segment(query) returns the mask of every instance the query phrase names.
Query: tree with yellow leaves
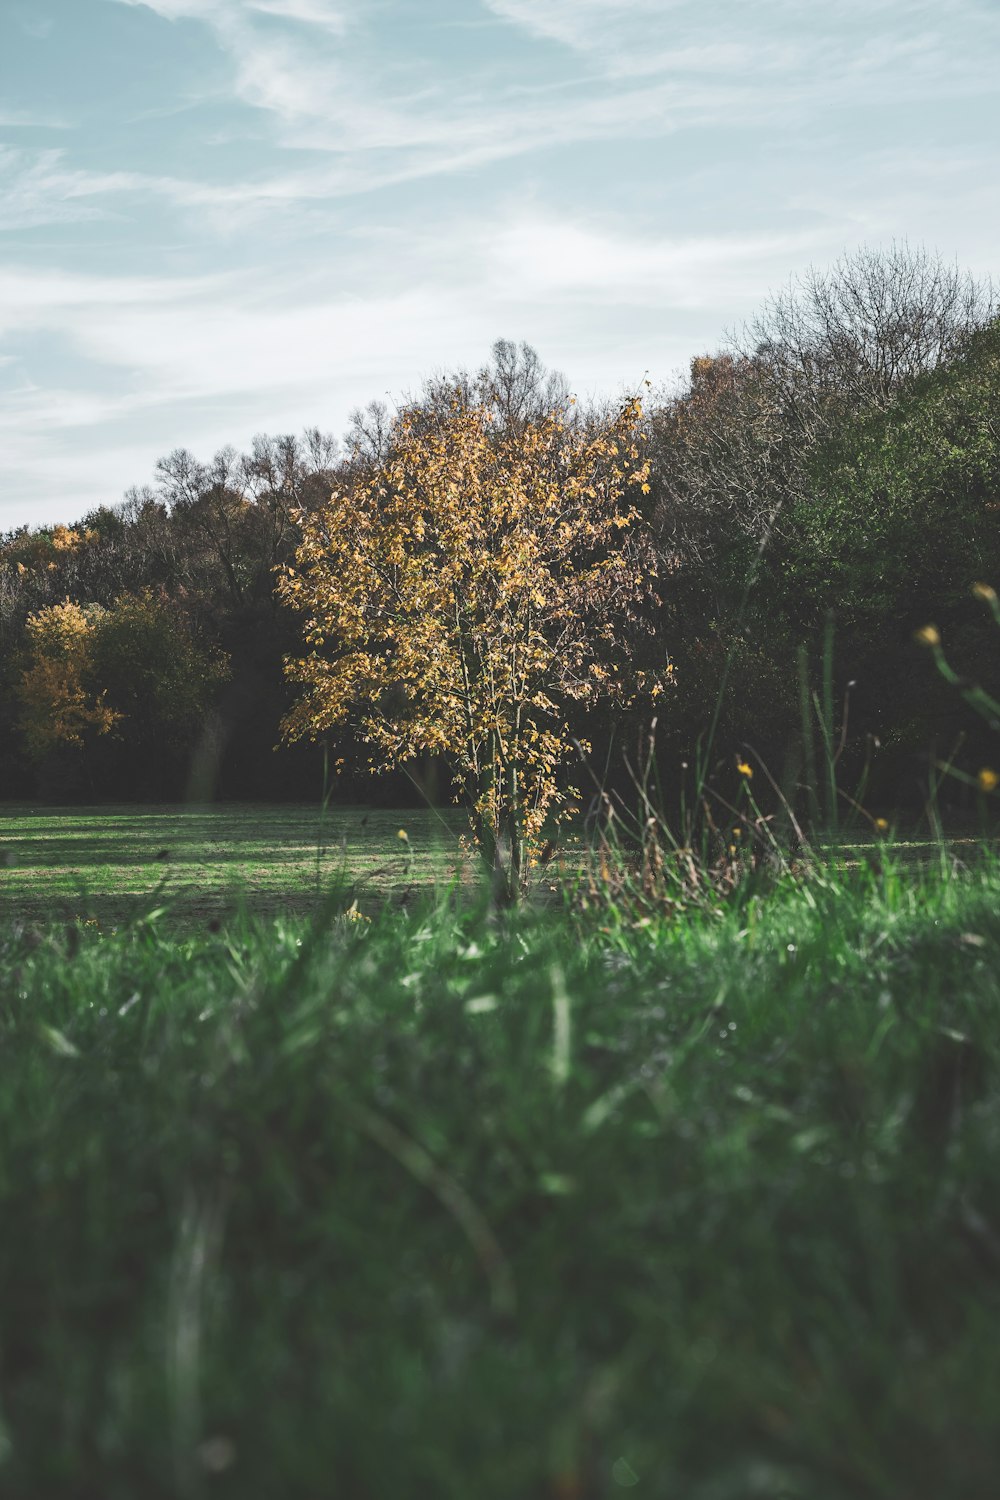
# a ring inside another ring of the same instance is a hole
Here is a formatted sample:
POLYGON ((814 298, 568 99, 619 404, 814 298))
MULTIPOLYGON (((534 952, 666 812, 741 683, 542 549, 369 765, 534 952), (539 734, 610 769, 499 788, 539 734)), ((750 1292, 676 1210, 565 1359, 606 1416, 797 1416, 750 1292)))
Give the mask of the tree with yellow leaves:
POLYGON ((38 760, 60 745, 82 748, 85 733, 106 734, 120 717, 106 702, 104 693, 95 693, 89 685, 94 637, 102 611, 99 606, 83 607, 67 599, 63 603, 47 606, 30 615, 26 621, 27 659, 20 683, 21 724, 28 753, 38 760))
POLYGON ((615 417, 597 424, 569 423, 557 413, 512 425, 456 387, 450 407, 432 413, 416 405, 400 412, 387 456, 353 474, 321 508, 298 515, 303 536, 293 562, 280 576, 280 597, 305 615, 306 654, 286 662, 287 675, 306 690, 283 725, 288 738, 316 737, 341 724, 353 722, 370 751, 373 769, 390 769, 430 752, 450 762, 457 796, 467 802, 479 848, 506 897, 518 896, 547 818, 564 814, 576 792, 559 778, 573 750, 568 708, 609 698, 625 705, 641 690, 660 691, 660 679, 635 670, 627 639, 629 627, 652 592, 652 561, 636 500, 649 487, 641 450, 639 401, 629 401, 615 417))

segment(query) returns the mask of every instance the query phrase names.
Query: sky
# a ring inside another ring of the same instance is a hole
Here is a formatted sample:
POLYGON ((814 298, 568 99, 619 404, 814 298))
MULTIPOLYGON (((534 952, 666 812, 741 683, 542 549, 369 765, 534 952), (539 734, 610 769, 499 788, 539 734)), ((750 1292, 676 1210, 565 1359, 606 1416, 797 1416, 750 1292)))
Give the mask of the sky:
POLYGON ((181 446, 206 459, 221 446, 315 425, 342 435, 353 407, 414 393, 431 374, 484 362, 497 337, 529 341, 582 397, 678 381, 692 356, 715 349, 791 277, 856 248, 909 240, 986 277, 1000 274, 1000 6, 997 0, 409 0, 0 0, 0 529, 71 521, 153 478, 156 458, 181 446))

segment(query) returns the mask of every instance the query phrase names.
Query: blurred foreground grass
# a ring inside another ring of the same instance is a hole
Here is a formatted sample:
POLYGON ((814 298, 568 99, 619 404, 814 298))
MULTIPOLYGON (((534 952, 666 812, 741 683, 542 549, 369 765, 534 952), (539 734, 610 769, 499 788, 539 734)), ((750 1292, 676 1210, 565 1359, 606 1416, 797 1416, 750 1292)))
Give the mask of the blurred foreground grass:
POLYGON ((4 923, 0 938, 0 1494, 14 1497, 343 1496, 353 1500, 601 1500, 624 1491, 687 1500, 987 1500, 1000 1470, 1000 869, 988 854, 970 870, 905 868, 886 853, 875 868, 818 868, 807 881, 731 900, 720 915, 635 923, 626 912, 489 914, 440 906, 366 920, 330 909, 320 921, 235 919, 218 934, 178 934, 138 917, 117 932, 4 923))

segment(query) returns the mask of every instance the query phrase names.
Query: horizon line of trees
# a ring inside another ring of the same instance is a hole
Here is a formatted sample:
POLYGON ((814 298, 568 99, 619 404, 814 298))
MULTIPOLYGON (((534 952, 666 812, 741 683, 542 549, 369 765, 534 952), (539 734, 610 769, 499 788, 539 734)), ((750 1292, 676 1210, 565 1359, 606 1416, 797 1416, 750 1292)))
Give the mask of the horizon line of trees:
MULTIPOLYGON (((659 755, 669 785, 715 723, 712 753, 730 763, 747 744, 792 783, 802 757, 802 702, 819 680, 824 633, 833 614, 836 700, 850 707, 838 728, 847 772, 879 744, 872 795, 888 803, 918 797, 931 758, 949 755, 963 735, 970 765, 987 758, 988 734, 921 657, 912 633, 933 620, 960 671, 996 692, 1000 683, 992 621, 970 595, 976 581, 1000 584, 1000 317, 992 288, 923 251, 903 245, 886 252, 862 250, 791 284, 716 353, 695 358, 683 389, 646 393, 641 431, 648 474, 637 504, 658 584, 629 648, 642 660, 671 664, 671 691, 660 704, 659 755)), ((565 378, 547 369, 531 346, 500 340, 484 368, 438 376, 397 411, 375 402, 354 414, 344 444, 313 428, 300 436, 257 437, 246 454, 227 447, 206 463, 179 448, 158 463, 154 482, 67 525, 18 529, 0 537, 0 796, 49 799, 313 798, 321 787, 323 747, 282 743, 280 728, 296 701, 282 664, 302 653, 302 624, 277 584, 302 541, 304 519, 319 513, 333 491, 360 494, 400 447, 401 430, 434 433, 458 404, 487 411, 499 443, 555 416, 570 441, 607 423, 610 406, 575 404, 565 378)), ((594 745, 594 764, 622 774, 608 747, 635 743, 642 710, 610 702, 581 708, 573 730, 594 745)), ((331 747, 345 768, 344 797, 401 801, 415 794, 399 774, 364 780, 359 745, 346 728, 331 747)), ((430 758, 412 767, 425 794, 445 796, 448 782, 430 758)))

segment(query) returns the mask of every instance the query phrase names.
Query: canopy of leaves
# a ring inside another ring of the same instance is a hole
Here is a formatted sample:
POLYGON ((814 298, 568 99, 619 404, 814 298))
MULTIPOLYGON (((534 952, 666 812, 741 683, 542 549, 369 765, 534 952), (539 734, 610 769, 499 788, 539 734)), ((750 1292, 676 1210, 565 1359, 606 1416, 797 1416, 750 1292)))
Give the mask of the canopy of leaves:
POLYGON ((68 600, 31 614, 26 624, 27 659, 19 687, 22 728, 29 753, 38 759, 60 744, 81 748, 88 733, 107 734, 120 716, 108 705, 104 692, 95 692, 91 685, 94 640, 103 613, 98 606, 85 609, 68 600))
POLYGON ((994 575, 1000 561, 1000 428, 1000 323, 977 334, 961 357, 914 383, 888 408, 863 414, 814 457, 810 498, 795 505, 788 518, 784 569, 804 606, 833 603, 845 626, 866 622, 873 629, 888 618, 921 621, 928 610, 966 599, 973 580, 994 575))
POLYGON ((333 494, 327 504, 299 518, 303 539, 278 588, 283 599, 305 614, 308 655, 289 661, 288 674, 306 691, 285 722, 289 736, 315 735, 354 719, 377 767, 397 766, 426 751, 448 757, 458 786, 471 803, 490 858, 505 838, 513 850, 538 839, 546 813, 561 800, 556 773, 572 749, 566 707, 605 698, 622 704, 638 689, 660 686, 631 670, 626 623, 651 590, 651 560, 632 497, 648 486, 638 440, 639 405, 631 401, 612 421, 589 430, 553 415, 513 425, 482 405, 468 405, 459 387, 446 414, 430 422, 425 408, 401 413, 388 457, 333 494))
POLYGON ((179 448, 159 464, 155 482, 74 522, 0 536, 0 772, 8 795, 29 795, 57 742, 63 767, 86 761, 88 795, 176 795, 187 782, 182 762, 201 733, 195 703, 206 703, 220 724, 219 795, 302 798, 321 785, 321 754, 309 737, 339 723, 338 752, 360 779, 344 793, 401 802, 412 794, 402 770, 362 782, 365 765, 398 766, 440 752, 499 827, 512 804, 527 807, 522 754, 532 734, 557 766, 570 731, 595 744, 594 762, 614 778, 624 710, 645 666, 653 687, 669 646, 677 684, 658 744, 682 765, 709 728, 728 754, 746 739, 777 767, 796 738, 800 712, 795 663, 800 642, 817 649, 827 611, 834 610, 839 699, 857 677, 850 727, 925 748, 944 720, 910 640, 914 625, 937 622, 962 673, 992 681, 993 643, 966 591, 974 577, 998 582, 997 337, 988 327, 995 293, 927 252, 904 245, 855 253, 796 279, 716 355, 695 359, 685 388, 660 395, 643 418, 649 479, 636 484, 635 431, 596 462, 593 501, 582 469, 587 443, 616 426, 614 414, 582 413, 531 347, 500 340, 482 367, 434 377, 401 412, 377 403, 357 415, 343 449, 322 433, 256 439, 247 453, 225 449, 206 462, 179 448), (322 539, 302 519, 327 527, 327 554, 357 587, 353 608, 368 616, 368 635, 344 633, 325 584, 313 604, 275 586, 276 570, 322 539), (649 517, 664 598, 654 600, 645 528, 637 517, 618 525, 633 504, 649 517), (32 643, 35 617, 63 621, 62 646, 32 643), (289 723, 303 737, 274 753, 282 719, 300 687, 307 691, 289 723), (445 629, 441 597, 456 577, 462 584, 458 625, 445 629), (392 581, 372 570, 379 542, 403 552, 392 581), (227 657, 232 668, 226 687, 204 687, 205 660, 227 657), (315 683, 284 678, 283 660, 312 655, 315 683), (157 610, 131 619, 132 648, 119 601, 149 597, 157 610), (303 652, 297 602, 320 634, 303 652), (173 771, 150 784, 146 772, 159 757, 173 758, 173 771), (67 604, 88 624, 74 644, 67 604), (628 482, 614 501, 613 459, 628 482), (445 513, 450 481, 453 507, 466 531, 445 513))
POLYGON ((82 607, 69 600, 37 611, 27 619, 24 663, 19 690, 21 727, 28 756, 37 763, 56 753, 87 754, 87 770, 94 770, 95 740, 102 740, 100 763, 117 766, 123 781, 162 796, 171 761, 186 758, 200 733, 212 699, 228 668, 224 658, 199 643, 184 616, 166 601, 147 594, 121 597, 110 610, 96 604, 82 607))

